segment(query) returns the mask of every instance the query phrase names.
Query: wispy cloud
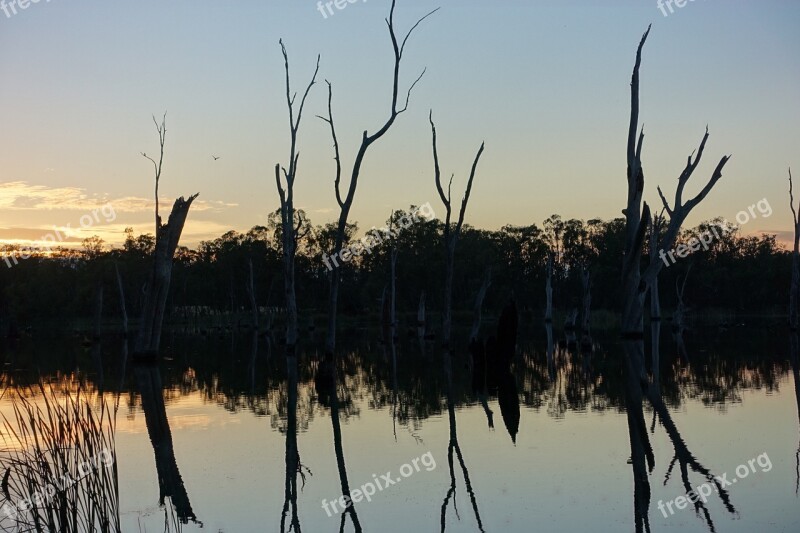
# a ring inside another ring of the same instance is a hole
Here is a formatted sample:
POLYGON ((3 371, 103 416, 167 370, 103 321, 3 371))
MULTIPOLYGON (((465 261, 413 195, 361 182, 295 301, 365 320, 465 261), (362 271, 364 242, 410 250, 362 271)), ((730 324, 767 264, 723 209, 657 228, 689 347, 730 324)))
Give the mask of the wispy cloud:
MULTIPOLYGON (((84 188, 72 187, 51 187, 43 185, 33 185, 23 181, 14 182, 0 183, 0 209, 15 210, 68 210, 85 211, 97 208, 105 204, 112 204, 116 213, 136 213, 153 210, 153 199, 129 196, 116 198, 106 195, 89 194, 84 188)), ((221 211, 227 208, 235 207, 239 204, 197 199, 192 206, 192 211, 221 211)), ((159 202, 161 209, 169 210, 174 199, 161 198, 159 202)))

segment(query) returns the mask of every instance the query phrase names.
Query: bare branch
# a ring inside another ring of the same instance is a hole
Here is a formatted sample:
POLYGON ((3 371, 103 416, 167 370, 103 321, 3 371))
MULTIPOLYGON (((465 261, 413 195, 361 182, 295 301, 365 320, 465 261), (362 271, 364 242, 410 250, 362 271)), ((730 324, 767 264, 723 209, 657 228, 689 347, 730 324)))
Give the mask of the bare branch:
POLYGON ((642 50, 651 29, 651 25, 649 25, 647 30, 643 35, 638 46, 631 82, 631 112, 629 128, 627 152, 628 154, 628 167, 629 173, 628 177, 629 181, 633 179, 638 172, 636 154, 637 154, 636 131, 638 127, 639 109, 639 71, 641 63, 642 50))
POLYGON ((662 191, 658 185, 657 190, 659 195, 662 201, 663 205, 663 210, 665 210, 671 217, 672 215, 672 210, 671 210, 667 201, 662 191))
POLYGON ((441 184, 441 177, 437 145, 437 137, 435 124, 432 118, 432 109, 429 114, 429 121, 431 125, 433 154, 435 175, 435 183, 440 197, 447 210, 449 220, 450 207, 449 194, 446 197, 441 184))
POLYGON ((401 58, 403 53, 405 45, 408 39, 411 35, 414 30, 427 18, 432 15, 440 9, 442 9, 438 6, 437 8, 428 13, 417 21, 407 33, 403 40, 399 50, 399 55, 401 58))
POLYGON ((693 198, 684 206, 688 208, 687 213, 704 199, 717 182, 722 176, 722 170, 731 157, 730 155, 721 158, 711 177, 705 187, 693 198))
POLYGON ((363 142, 368 146, 383 136, 390 128, 400 113, 404 112, 407 108, 411 92, 414 87, 424 74, 424 70, 421 74, 410 87, 407 93, 406 103, 403 109, 398 109, 398 100, 400 68, 403 50, 407 41, 411 34, 418 25, 429 16, 433 14, 436 10, 432 11, 421 18, 416 22, 406 35, 402 43, 402 46, 398 44, 393 18, 396 0, 393 0, 392 3, 389 16, 386 20, 394 53, 394 61, 392 91, 392 98, 390 116, 379 130, 371 136, 365 135, 363 142))
POLYGON ((470 195, 472 186, 478 163, 483 152, 486 143, 482 143, 477 153, 472 166, 466 190, 462 202, 456 231, 459 232, 463 224, 465 214, 467 205, 470 195))
POLYGON ((422 78, 426 71, 425 67, 418 77, 411 85, 408 90, 406 99, 404 107, 397 112, 399 114, 406 111, 408 107, 411 93, 415 86, 422 78))
POLYGON ((155 183, 155 189, 154 193, 155 205, 155 211, 156 241, 158 241, 158 231, 161 226, 161 220, 159 214, 159 209, 158 194, 163 162, 165 147, 166 129, 165 122, 167 113, 165 111, 160 124, 153 114, 152 119, 156 127, 159 139, 159 157, 158 162, 141 151, 141 155, 150 161, 154 165, 155 183))
POLYGON ((675 204, 676 209, 682 205, 682 195, 684 187, 697 167, 702 157, 709 135, 708 126, 706 126, 706 129, 698 150, 696 150, 697 155, 693 162, 692 160, 692 156, 695 152, 687 158, 687 164, 678 179, 678 185, 676 189, 675 204))
POLYGON ((340 188, 340 184, 342 169, 341 164, 339 144, 335 128, 332 110, 332 84, 326 79, 326 83, 328 86, 328 118, 317 115, 317 117, 328 123, 330 127, 334 150, 336 166, 335 183, 335 196, 341 209, 344 205, 341 197, 340 188))

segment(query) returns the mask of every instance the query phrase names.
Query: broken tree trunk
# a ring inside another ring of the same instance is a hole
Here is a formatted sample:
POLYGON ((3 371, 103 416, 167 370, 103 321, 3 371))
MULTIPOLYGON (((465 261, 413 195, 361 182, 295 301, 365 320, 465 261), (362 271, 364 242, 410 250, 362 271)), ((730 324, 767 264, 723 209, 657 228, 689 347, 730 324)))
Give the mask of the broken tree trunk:
POLYGON ((148 352, 157 353, 159 348, 162 327, 170 284, 173 259, 191 205, 198 195, 194 194, 187 199, 180 197, 175 202, 167 223, 159 226, 157 230, 153 267, 145 290, 142 317, 134 351, 138 354, 143 354, 148 352))
POLYGON ((789 324, 792 331, 797 330, 798 324, 798 305, 800 305, 800 223, 797 212, 794 206, 791 171, 789 168, 789 184, 790 206, 793 215, 794 231, 794 236, 792 258, 792 267, 789 306, 789 324))

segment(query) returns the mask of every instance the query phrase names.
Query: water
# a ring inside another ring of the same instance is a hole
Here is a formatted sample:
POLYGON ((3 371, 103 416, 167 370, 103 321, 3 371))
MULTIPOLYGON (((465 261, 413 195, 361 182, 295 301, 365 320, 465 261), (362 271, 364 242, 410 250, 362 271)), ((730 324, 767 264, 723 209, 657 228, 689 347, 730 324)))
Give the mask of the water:
MULTIPOLYGON (((652 531, 710 531, 710 520, 717 531, 800 531, 798 503, 798 454, 800 439, 798 372, 787 333, 754 327, 701 330, 687 336, 685 356, 667 331, 662 337, 657 375, 660 395, 635 399, 641 387, 634 373, 626 372, 626 347, 611 335, 597 337, 591 357, 565 347, 563 333, 556 331, 550 358, 544 328, 523 326, 512 375, 484 398, 473 392, 467 352, 459 347, 451 358, 431 343, 402 338, 393 350, 375 340, 379 332, 356 330, 342 340, 335 397, 323 378, 327 367, 316 347, 322 338, 306 338, 297 358, 297 376, 291 376, 281 346, 254 339, 250 333, 217 331, 204 335, 173 331, 164 336, 163 360, 156 366, 128 366, 121 374, 122 343, 108 337, 99 356, 75 338, 27 339, 4 347, 4 389, 0 410, 8 417, 16 394, 41 381, 69 389, 100 389, 110 403, 119 395, 115 440, 122 531, 273 531, 288 530, 293 522, 306 532, 339 531, 343 515, 329 503, 356 489, 374 492, 346 513, 344 531, 419 532, 635 531, 647 521, 652 531), (714 490, 697 514, 692 503, 680 510, 672 501, 707 481, 704 471, 736 481, 724 488, 728 503, 714 490), (650 472, 647 466, 647 442, 655 462, 650 472), (645 470, 635 483, 637 467, 645 470)), ((645 340, 646 373, 653 377, 650 339, 645 340)))

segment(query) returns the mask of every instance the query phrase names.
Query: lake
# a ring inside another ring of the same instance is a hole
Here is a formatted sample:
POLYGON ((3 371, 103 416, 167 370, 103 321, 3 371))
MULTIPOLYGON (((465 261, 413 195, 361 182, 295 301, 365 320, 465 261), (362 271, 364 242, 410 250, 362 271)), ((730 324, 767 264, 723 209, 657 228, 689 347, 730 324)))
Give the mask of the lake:
MULTIPOLYGON (((82 390, 95 410, 104 403, 113 422, 114 466, 97 465, 113 472, 114 513, 124 531, 284 531, 451 532, 698 531, 799 531, 798 484, 800 477, 800 389, 797 356, 785 328, 754 324, 701 328, 688 332, 682 347, 664 326, 654 359, 650 330, 643 344, 642 373, 657 385, 644 391, 633 360, 637 349, 610 334, 595 337, 591 354, 568 342, 559 326, 552 333, 552 350, 543 326, 523 322, 511 370, 479 380, 466 346, 456 346, 450 355, 431 342, 404 336, 393 346, 380 343, 378 330, 353 328, 340 339, 341 354, 335 363, 323 359, 321 332, 306 334, 294 359, 286 359, 279 341, 228 328, 165 331, 160 361, 134 365, 117 335, 109 334, 97 349, 72 334, 44 333, 3 345, 4 389, 0 410, 11 424, 21 397, 41 408, 52 386, 56 397, 82 390)), ((16 439, 5 430, 4 471, 16 439)), ((6 515, 3 530, 14 531, 6 515)))

